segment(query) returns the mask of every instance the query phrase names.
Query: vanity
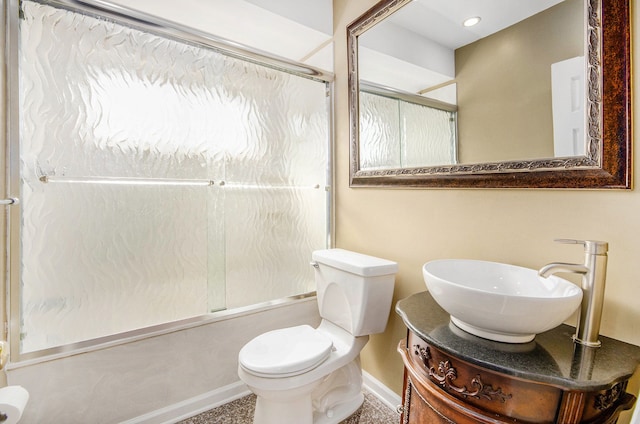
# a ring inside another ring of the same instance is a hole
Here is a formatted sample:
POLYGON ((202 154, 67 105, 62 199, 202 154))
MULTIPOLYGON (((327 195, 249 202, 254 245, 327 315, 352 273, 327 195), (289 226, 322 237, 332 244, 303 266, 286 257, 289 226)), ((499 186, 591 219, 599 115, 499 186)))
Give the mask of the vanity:
POLYGON ((518 344, 495 342, 475 336, 460 329, 451 323, 449 314, 438 305, 426 290, 398 302, 395 308, 407 327, 407 338, 399 342, 398 349, 404 363, 403 405, 401 423, 454 423, 458 424, 485 423, 615 423, 620 413, 631 408, 637 399, 626 391, 627 383, 640 364, 640 347, 602 336, 599 349, 572 343, 574 328, 564 324, 537 335, 532 342, 518 344))

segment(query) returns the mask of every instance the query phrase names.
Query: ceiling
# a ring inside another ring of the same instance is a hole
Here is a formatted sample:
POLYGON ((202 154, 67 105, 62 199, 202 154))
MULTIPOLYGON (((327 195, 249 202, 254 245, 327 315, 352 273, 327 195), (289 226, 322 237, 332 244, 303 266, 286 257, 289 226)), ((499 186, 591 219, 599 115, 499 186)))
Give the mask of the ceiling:
POLYGON ((393 14, 390 20, 394 23, 450 49, 455 49, 502 30, 563 1, 562 0, 420 0, 415 0, 408 5, 393 14), (467 28, 462 25, 463 20, 476 16, 483 18, 481 22, 475 26, 467 28))
MULTIPOLYGON (((329 71, 333 71, 333 51, 332 46, 333 24, 333 0, 182 0, 178 2, 174 0, 108 0, 108 2, 163 18, 260 50, 329 71)), ((558 3, 563 0, 415 0, 391 16, 392 22, 409 30, 417 36, 429 39, 449 49, 455 49, 513 24, 558 3), (482 16, 482 22, 473 28, 464 28, 460 23, 469 16, 482 16)))
POLYGON ((518 23, 563 1, 557 0, 414 0, 377 25, 369 29, 359 37, 359 75, 361 79, 380 86, 389 87, 409 93, 418 93, 449 103, 456 103, 456 95, 455 86, 443 86, 455 80, 455 50, 518 23), (461 24, 465 19, 479 15, 482 19, 478 25, 471 27, 465 27, 461 24))
MULTIPOLYGON (((389 74, 384 81, 401 80, 406 82, 406 89, 416 93, 418 87, 425 88, 426 73, 432 77, 429 85, 437 85, 452 77, 453 50, 514 24, 564 0, 415 0, 385 20, 390 29, 368 43, 362 38, 362 52, 375 60, 376 72, 389 74), (482 21, 475 27, 465 28, 460 23, 469 16, 482 16, 482 21), (404 33, 402 40, 410 33, 413 41, 405 42, 388 34, 395 27, 404 33), (424 45, 429 45, 431 50, 425 50, 424 45)), ((180 0, 106 0, 110 3, 152 15, 248 46, 252 48, 333 73, 333 0, 180 0)), ((85 0, 89 2, 105 0, 85 0)))
MULTIPOLYGON (((332 36, 333 32, 332 13, 332 0, 179 0, 107 0, 108 3, 154 16, 189 27, 265 52, 327 71, 333 72, 333 59, 332 36)), ((88 2, 105 0, 84 0, 88 2)))

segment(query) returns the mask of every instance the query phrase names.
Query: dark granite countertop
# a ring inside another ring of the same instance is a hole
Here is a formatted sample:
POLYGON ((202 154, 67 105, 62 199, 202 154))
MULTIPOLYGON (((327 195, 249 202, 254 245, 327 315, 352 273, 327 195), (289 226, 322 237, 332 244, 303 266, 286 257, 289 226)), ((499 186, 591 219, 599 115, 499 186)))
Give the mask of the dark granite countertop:
POLYGON ((470 334, 460 329, 450 322, 449 314, 437 304, 429 293, 425 291, 399 301, 396 306, 396 311, 402 318, 406 326, 428 343, 449 354, 473 364, 508 375, 537 382, 550 384, 565 389, 585 390, 590 391, 608 389, 614 383, 626 380, 633 374, 640 363, 640 347, 600 335, 602 346, 598 348, 584 347, 573 342, 574 327, 563 324, 556 328, 537 335, 532 342, 521 344, 513 344, 490 341, 470 334))

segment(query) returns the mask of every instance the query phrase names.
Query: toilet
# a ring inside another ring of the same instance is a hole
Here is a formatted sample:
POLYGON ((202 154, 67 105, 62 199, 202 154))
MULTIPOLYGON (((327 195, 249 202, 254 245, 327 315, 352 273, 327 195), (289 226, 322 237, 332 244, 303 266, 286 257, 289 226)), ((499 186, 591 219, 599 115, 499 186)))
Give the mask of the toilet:
POLYGON ((391 261, 341 249, 313 251, 311 264, 315 269, 316 290, 321 322, 317 329, 307 325, 294 326, 267 332, 252 339, 240 351, 238 373, 240 378, 257 397, 253 424, 335 424, 347 418, 360 407, 364 399, 362 392, 362 372, 358 355, 368 341, 369 335, 384 332, 388 319, 398 264, 391 261))

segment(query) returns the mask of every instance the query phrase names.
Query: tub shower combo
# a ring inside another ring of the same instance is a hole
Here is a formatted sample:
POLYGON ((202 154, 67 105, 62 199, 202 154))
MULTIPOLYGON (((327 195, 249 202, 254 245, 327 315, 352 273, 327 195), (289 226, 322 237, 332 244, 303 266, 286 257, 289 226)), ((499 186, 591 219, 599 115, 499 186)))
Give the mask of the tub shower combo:
POLYGON ((227 45, 224 41, 150 16, 129 18, 103 3, 61 1, 12 1, 8 7, 9 60, 8 185, 9 221, 11 354, 13 361, 27 360, 83 347, 129 334, 276 300, 314 292, 314 271, 307 266, 312 251, 328 247, 330 187, 330 78, 320 72, 227 45))

